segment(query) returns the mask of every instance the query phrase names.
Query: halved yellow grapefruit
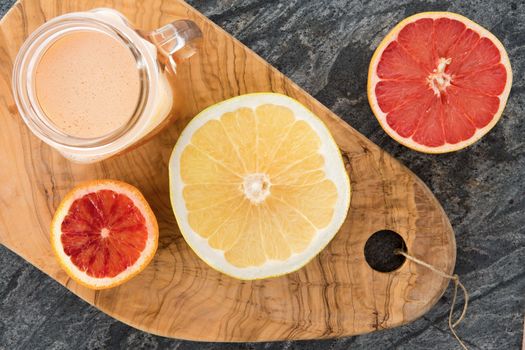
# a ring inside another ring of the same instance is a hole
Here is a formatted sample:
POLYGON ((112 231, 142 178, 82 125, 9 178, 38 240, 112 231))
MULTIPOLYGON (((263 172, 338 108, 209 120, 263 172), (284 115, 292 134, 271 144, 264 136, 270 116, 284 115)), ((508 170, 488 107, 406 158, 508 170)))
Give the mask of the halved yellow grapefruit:
POLYGON ((459 150, 474 143, 487 133, 499 120, 510 92, 512 81, 512 73, 510 63, 504 47, 494 35, 479 25, 460 15, 447 12, 427 12, 414 15, 397 24, 380 44, 371 59, 368 78, 368 97, 371 108, 383 129, 398 142, 415 150, 428 153, 443 153, 459 150))
POLYGON ((138 189, 124 182, 113 180, 95 180, 80 184, 74 188, 64 197, 56 211, 51 224, 51 245, 59 263, 69 276, 78 283, 92 289, 105 289, 122 284, 143 270, 149 263, 156 252, 158 241, 158 225, 154 214, 143 196, 138 189))
POLYGON ((257 279, 280 275, 297 270, 319 253, 332 239, 346 218, 350 199, 350 184, 339 149, 323 122, 297 101, 281 94, 261 93, 239 96, 209 107, 194 118, 182 133, 172 153, 169 166, 171 202, 178 224, 185 239, 200 258, 219 271, 240 279, 257 279))

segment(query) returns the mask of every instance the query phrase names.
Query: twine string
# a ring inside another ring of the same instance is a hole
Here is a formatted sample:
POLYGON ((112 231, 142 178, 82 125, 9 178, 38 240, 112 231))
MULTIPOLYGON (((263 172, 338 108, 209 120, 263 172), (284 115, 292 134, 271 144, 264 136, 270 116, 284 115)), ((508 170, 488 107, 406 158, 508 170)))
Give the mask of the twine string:
POLYGON ((450 275, 445 273, 437 269, 433 266, 427 263, 408 254, 399 248, 394 251, 395 254, 404 256, 406 259, 410 260, 415 263, 425 267, 444 278, 451 279, 454 283, 454 288, 451 308, 450 309, 448 320, 448 325, 451 332, 464 350, 468 350, 467 346, 463 342, 457 334, 454 328, 460 324, 463 320, 466 314, 468 306, 469 295, 464 285, 460 282, 458 274, 450 275), (457 296, 458 286, 462 289, 464 297, 464 303, 462 312, 459 318, 454 322, 452 322, 453 314, 456 302, 457 296))

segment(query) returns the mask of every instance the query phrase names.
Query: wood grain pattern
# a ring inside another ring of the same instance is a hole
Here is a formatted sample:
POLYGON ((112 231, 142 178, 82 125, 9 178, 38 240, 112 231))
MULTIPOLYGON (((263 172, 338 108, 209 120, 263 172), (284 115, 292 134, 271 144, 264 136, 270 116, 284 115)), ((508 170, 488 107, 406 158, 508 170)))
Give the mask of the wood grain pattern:
POLYGON ((180 0, 152 1, 62 1, 43 0, 18 2, 0 23, 0 242, 94 306, 125 323, 152 333, 177 338, 216 341, 251 341, 324 338, 354 335, 405 324, 423 315, 441 296, 449 282, 410 261, 394 272, 382 273, 372 270, 365 261, 363 253, 365 242, 372 233, 386 228, 402 234, 410 253, 449 273, 453 271, 455 260, 455 240, 450 224, 440 205, 425 185, 406 168, 352 128, 259 57, 192 8, 180 0), (329 127, 342 151, 352 182, 352 200, 347 220, 333 241, 320 255, 299 271, 279 278, 249 282, 238 281, 208 268, 188 247, 179 232, 170 206, 167 165, 170 153, 180 132, 191 118, 202 109, 221 100, 244 93, 274 90, 292 96, 314 111, 329 127), (128 153, 94 165, 77 165, 70 163, 31 134, 18 115, 10 87, 12 64, 19 48, 28 34, 48 19, 67 12, 90 9, 102 6, 113 7, 125 14, 138 28, 152 29, 178 18, 191 18, 202 28, 205 38, 201 53, 180 67, 175 82, 180 103, 176 111, 176 121, 149 142, 128 153), (141 189, 157 215, 161 232, 158 254, 148 268, 131 281, 115 289, 98 292, 91 291, 76 284, 61 270, 52 255, 48 234, 51 217, 64 194, 78 182, 97 178, 114 178, 129 182, 141 189))

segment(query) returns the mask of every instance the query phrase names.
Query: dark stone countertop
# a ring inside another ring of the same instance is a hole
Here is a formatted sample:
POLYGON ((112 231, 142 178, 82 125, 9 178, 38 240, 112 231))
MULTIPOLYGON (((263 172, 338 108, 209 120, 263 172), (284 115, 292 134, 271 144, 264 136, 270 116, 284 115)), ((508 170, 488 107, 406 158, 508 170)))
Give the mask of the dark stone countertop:
MULTIPOLYGON (((457 241, 457 272, 470 292, 471 302, 467 317, 457 330, 471 349, 519 349, 523 333, 525 286, 525 121, 523 115, 525 111, 525 4, 522 0, 502 1, 463 1, 459 2, 402 0, 386 1, 322 0, 191 0, 191 4, 279 69, 358 130, 399 159, 423 179, 441 202, 453 225, 457 241), (383 132, 369 109, 365 88, 369 61, 375 48, 387 32, 399 21, 411 14, 432 10, 447 10, 465 15, 493 32, 505 45, 513 67, 514 85, 503 117, 493 130, 477 144, 458 152, 444 155, 427 155, 412 151, 396 143, 383 132)), ((228 344, 198 343, 168 339, 141 332, 113 319, 87 304, 13 253, 0 245, 0 349, 64 349, 139 348, 208 349, 341 349, 353 348, 376 349, 455 349, 459 347, 447 329, 447 318, 451 296, 450 291, 422 318, 406 326, 365 335, 334 340, 266 343, 228 344)), ((0 16, 10 7, 14 0, 0 0, 0 16)))

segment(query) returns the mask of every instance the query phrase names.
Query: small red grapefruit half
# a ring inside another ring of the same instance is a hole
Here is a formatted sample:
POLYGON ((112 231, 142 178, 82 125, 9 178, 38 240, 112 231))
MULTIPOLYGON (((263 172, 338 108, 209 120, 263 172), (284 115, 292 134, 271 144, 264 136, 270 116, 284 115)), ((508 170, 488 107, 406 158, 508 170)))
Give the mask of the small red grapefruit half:
POLYGON ((127 281, 144 269, 154 256, 158 243, 158 225, 155 217, 147 202, 138 189, 124 182, 113 180, 97 180, 79 184, 65 196, 55 213, 51 226, 51 245, 60 265, 73 280, 91 289, 105 289, 119 285, 127 281))
POLYGON ((447 12, 426 12, 409 17, 395 26, 379 45, 371 60, 368 77, 368 97, 371 108, 383 129, 398 142, 412 149, 427 153, 443 153, 455 151, 470 145, 485 135, 499 120, 510 92, 512 81, 511 66, 505 49, 501 43, 492 33, 470 20, 460 15, 447 12))

